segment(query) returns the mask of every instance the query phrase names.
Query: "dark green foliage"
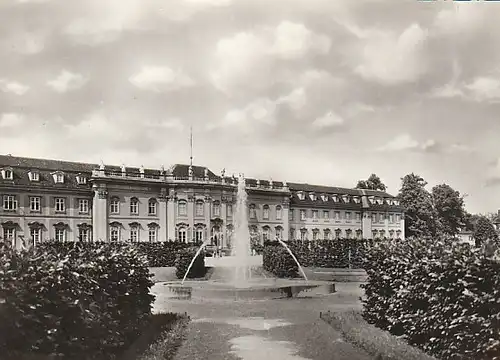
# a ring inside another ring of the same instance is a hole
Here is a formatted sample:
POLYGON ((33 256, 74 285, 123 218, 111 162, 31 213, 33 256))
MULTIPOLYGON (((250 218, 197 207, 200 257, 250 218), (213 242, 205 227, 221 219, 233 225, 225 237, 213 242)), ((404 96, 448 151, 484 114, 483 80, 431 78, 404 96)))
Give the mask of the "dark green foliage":
POLYGON ((433 203, 438 219, 438 229, 440 233, 449 236, 456 236, 460 230, 465 224, 465 217, 466 217, 463 198, 458 191, 455 190, 446 184, 443 184, 432 187, 432 197, 433 203))
POLYGON ((134 246, 137 246, 140 251, 147 256, 148 262, 150 267, 171 267, 175 266, 175 262, 178 251, 185 248, 198 245, 193 243, 171 242, 155 242, 151 243, 145 242, 134 243, 134 246))
POLYGON ((264 247, 263 254, 263 269, 271 273, 280 278, 294 278, 298 277, 298 267, 295 261, 287 251, 282 245, 269 245, 264 247))
POLYGON ((375 245, 367 254, 365 266, 368 275, 363 302, 364 309, 363 316, 370 323, 395 335, 401 335, 410 343, 439 358, 446 359, 493 359, 500 354, 500 301, 500 264, 485 257, 480 249, 475 249, 467 244, 459 244, 452 241, 436 239, 413 239, 409 241, 385 241, 375 245))
MULTIPOLYGON (((367 249, 374 240, 342 239, 337 240, 323 240, 301 241, 293 241, 285 242, 297 258, 300 264, 305 267, 340 268, 362 268, 364 255, 367 249)), ((266 242, 266 245, 278 246, 283 247, 277 242, 266 242)))
MULTIPOLYGON (((188 269, 190 263, 197 252, 197 248, 192 247, 188 248, 182 249, 177 252, 176 262, 175 260, 176 274, 177 278, 182 279, 188 269)), ((203 250, 198 256, 194 262, 186 278, 201 278, 206 275, 205 260, 205 254, 203 250)))
POLYGON ((474 233, 473 235, 477 246, 482 246, 480 245, 486 244, 487 240, 498 241, 498 235, 491 220, 484 216, 478 216, 475 226, 474 233))
POLYGON ((359 180, 356 186, 357 189, 364 189, 373 190, 386 191, 386 186, 376 174, 371 174, 369 178, 366 180, 359 180))
POLYGON ((136 338, 149 319, 154 298, 149 292, 152 284, 146 259, 135 247, 120 243, 95 244, 69 243, 46 243, 24 252, 15 252, 6 248, 0 249, 0 297, 6 301, 0 305, 0 350, 4 354, 18 351, 26 353, 51 354, 63 359, 110 359, 136 338))

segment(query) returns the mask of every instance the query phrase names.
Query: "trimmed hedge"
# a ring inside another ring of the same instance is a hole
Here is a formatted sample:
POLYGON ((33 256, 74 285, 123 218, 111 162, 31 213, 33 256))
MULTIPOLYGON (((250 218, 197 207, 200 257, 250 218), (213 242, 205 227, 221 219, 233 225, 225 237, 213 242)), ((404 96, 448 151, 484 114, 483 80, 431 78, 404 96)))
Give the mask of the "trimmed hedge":
POLYGON ((486 257, 481 249, 475 249, 467 244, 460 244, 449 240, 431 239, 408 239, 404 241, 386 241, 375 245, 367 255, 365 267, 368 275, 363 302, 363 317, 370 323, 405 339, 410 343, 441 359, 498 359, 500 353, 500 263, 486 257))
MULTIPOLYGON (((186 273, 188 269, 189 265, 196 253, 198 249, 193 247, 182 249, 177 252, 176 262, 175 260, 176 274, 177 278, 182 279, 186 273)), ((196 259, 193 264, 186 278, 201 278, 206 275, 205 260, 204 261, 205 255, 204 251, 201 252, 196 259)))
POLYGON ((298 273, 299 269, 296 263, 285 248, 281 245, 268 245, 264 247, 263 254, 263 269, 273 274, 278 277, 283 278, 294 278, 298 277, 298 273))
POLYGON ((146 242, 139 242, 134 244, 139 250, 139 251, 147 256, 148 262, 150 267, 174 267, 177 254, 178 251, 193 246, 197 246, 197 244, 192 243, 174 242, 170 242, 154 242, 150 243, 146 242))
POLYGON ((154 296, 149 294, 152 283, 146 258, 135 247, 121 243, 97 244, 93 243, 46 243, 26 251, 16 252, 5 247, 0 248, 0 297, 6 301, 0 305, 0 351, 6 356, 18 353, 52 354, 54 358, 89 359, 112 359, 138 336, 150 317, 154 296))

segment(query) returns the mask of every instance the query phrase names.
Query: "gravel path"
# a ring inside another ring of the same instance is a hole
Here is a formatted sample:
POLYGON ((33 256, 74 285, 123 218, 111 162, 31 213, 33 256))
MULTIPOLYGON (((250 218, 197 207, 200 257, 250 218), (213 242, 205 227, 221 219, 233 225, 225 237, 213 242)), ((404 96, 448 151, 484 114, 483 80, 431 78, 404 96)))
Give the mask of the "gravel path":
POLYGON ((154 292, 159 295, 155 304, 155 311, 187 312, 193 320, 189 326, 188 337, 179 350, 175 360, 201 359, 214 360, 264 360, 268 359, 279 360, 365 360, 372 359, 366 353, 343 341, 340 334, 319 319, 319 312, 324 311, 343 311, 361 308, 358 298, 361 294, 358 284, 349 283, 347 284, 338 284, 336 293, 325 297, 305 299, 288 299, 245 302, 225 301, 186 301, 165 299, 161 297, 161 287, 155 287, 154 292))

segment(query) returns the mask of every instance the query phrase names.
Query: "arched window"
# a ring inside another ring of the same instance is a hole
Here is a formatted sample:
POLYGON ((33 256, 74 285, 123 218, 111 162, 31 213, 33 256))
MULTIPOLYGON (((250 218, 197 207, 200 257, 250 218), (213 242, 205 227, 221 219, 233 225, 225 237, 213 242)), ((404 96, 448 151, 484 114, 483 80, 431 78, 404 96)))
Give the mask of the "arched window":
POLYGON ((148 225, 148 238, 149 242, 155 242, 157 241, 158 231, 159 225, 155 223, 151 223, 149 224, 148 225))
POLYGON ((379 233, 379 237, 382 239, 386 238, 385 237, 385 230, 380 230, 379 233))
POLYGON ((137 198, 133 197, 130 200, 130 214, 134 215, 138 215, 139 213, 139 201, 137 198))
POLYGON ((110 213, 113 214, 119 214, 120 206, 120 199, 117 197, 112 197, 110 200, 110 213))
POLYGON ((255 204, 250 204, 249 207, 249 215, 250 219, 255 219, 257 218, 256 213, 256 208, 255 204))
POLYGON ((351 229, 347 229, 346 232, 346 239, 351 239, 352 237, 352 231, 351 229))
POLYGON ((271 240, 270 239, 270 227, 266 225, 262 229, 262 238, 263 242, 271 240))
POLYGON ((204 204, 203 200, 197 200, 195 206, 195 215, 200 217, 204 216, 204 204))
POLYGON ((281 226, 277 226, 275 229, 276 237, 278 239, 283 240, 283 228, 281 226))
POLYGON ((203 242, 204 240, 204 231, 205 231, 203 227, 199 226, 198 226, 195 231, 195 241, 198 242, 203 242))
POLYGON ((373 239, 377 239, 378 237, 378 231, 376 230, 372 230, 372 237, 373 239))
POLYGON ((138 242, 139 240, 139 231, 140 225, 137 223, 131 223, 130 226, 130 241, 133 242, 138 242))
POLYGON ((115 242, 121 240, 120 232, 121 226, 121 224, 117 222, 114 222, 110 224, 110 240, 115 242))
POLYGON ((400 239, 401 237, 401 232, 402 234, 401 230, 397 230, 396 233, 397 239, 400 239))
POLYGON ((148 200, 148 215, 156 215, 157 213, 157 200, 153 198, 148 200))
POLYGON ((218 201, 214 201, 212 206, 213 212, 213 216, 216 217, 220 217, 220 202, 218 201))
POLYGON ((360 229, 356 230, 356 238, 359 240, 363 239, 362 238, 362 231, 363 230, 360 229))
POLYGON ((30 233, 31 239, 33 246, 35 246, 39 243, 41 242, 42 234, 42 230, 44 226, 43 224, 36 222, 32 223, 29 223, 28 225, 30 229, 30 233))
POLYGON ((67 239, 67 229, 68 225, 64 223, 60 222, 54 225, 55 231, 55 240, 61 242, 65 242, 67 239))
POLYGON ((282 220, 282 207, 279 205, 277 205, 276 208, 276 220, 282 220))
POLYGON ((264 205, 263 208, 263 219, 265 220, 269 220, 269 207, 268 205, 264 205))
POLYGON ((178 203, 178 215, 181 216, 187 216, 187 202, 184 200, 180 200, 178 203))
POLYGON ((324 240, 330 240, 331 238, 331 233, 330 229, 325 229, 323 230, 324 234, 324 240))
POLYGON ((319 238, 319 233, 320 233, 319 229, 313 229, 312 234, 313 232, 313 240, 318 240, 319 238))
POLYGON ((177 237, 178 237, 178 241, 185 243, 187 242, 187 228, 183 226, 178 228, 178 232, 177 237))
POLYGON ((390 229, 389 234, 390 239, 394 239, 395 232, 393 231, 395 230, 391 230, 390 229))
POLYGON ((289 239, 291 240, 295 240, 295 227, 294 229, 293 227, 289 229, 289 239))
POLYGON ((341 235, 341 229, 337 228, 335 231, 335 239, 338 239, 336 240, 340 239, 341 235))
POLYGON ((300 231, 300 240, 303 241, 307 240, 307 229, 303 228, 300 231))

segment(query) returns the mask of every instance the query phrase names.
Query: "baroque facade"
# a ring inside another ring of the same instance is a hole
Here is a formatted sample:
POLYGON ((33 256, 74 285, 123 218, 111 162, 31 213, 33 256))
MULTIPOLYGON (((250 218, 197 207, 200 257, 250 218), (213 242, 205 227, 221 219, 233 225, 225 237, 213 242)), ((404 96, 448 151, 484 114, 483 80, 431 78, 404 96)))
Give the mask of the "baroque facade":
MULTIPOLYGON (((62 241, 158 241, 177 240, 185 242, 211 240, 224 248, 230 247, 236 201, 237 179, 223 174, 217 175, 205 167, 178 164, 166 169, 146 169, 17 157, 0 155, 0 194, 2 203, 0 209, 0 236, 18 248, 32 246, 42 241, 54 239, 62 241)), ((252 236, 261 242, 278 237, 284 240, 310 240, 346 238, 404 237, 404 213, 397 199, 385 192, 251 179, 247 179, 249 229, 252 236)))

